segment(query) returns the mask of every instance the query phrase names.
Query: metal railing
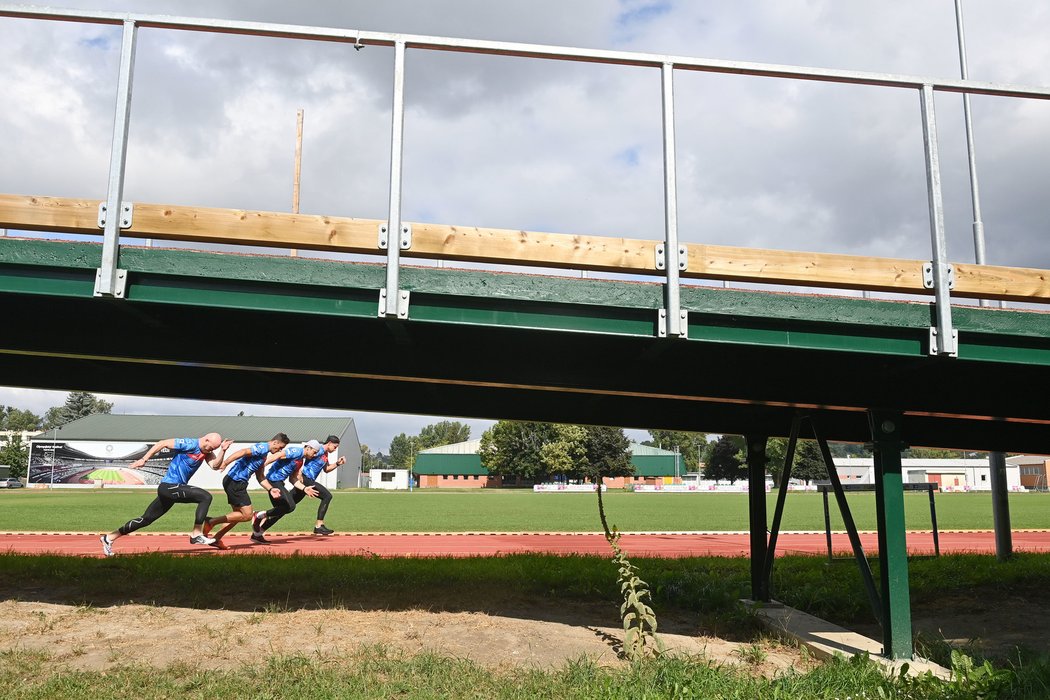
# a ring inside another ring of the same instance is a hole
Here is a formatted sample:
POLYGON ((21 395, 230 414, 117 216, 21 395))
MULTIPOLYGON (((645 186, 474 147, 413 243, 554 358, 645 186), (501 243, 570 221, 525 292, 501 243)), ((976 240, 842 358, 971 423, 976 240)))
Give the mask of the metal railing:
POLYGON ((402 224, 401 182, 403 154, 405 53, 409 50, 447 51, 654 68, 660 71, 662 91, 665 229, 663 245, 657 247, 657 268, 664 270, 664 309, 659 310, 659 335, 687 337, 688 318, 680 303, 680 272, 684 265, 685 248, 678 243, 674 116, 674 71, 696 71, 911 89, 919 94, 928 188, 932 255, 924 284, 935 292, 936 325, 930 328, 930 354, 957 356, 957 331, 952 327, 951 301, 952 270, 947 257, 934 101, 936 91, 995 96, 1050 99, 1050 88, 974 81, 965 78, 953 79, 629 52, 379 32, 339 28, 79 10, 0 4, 0 17, 79 22, 122 26, 123 32, 107 199, 99 218, 104 231, 102 260, 96 287, 97 296, 122 296, 124 276, 118 266, 120 227, 130 225, 131 205, 122 201, 137 29, 142 27, 348 43, 358 46, 386 46, 394 49, 389 202, 387 221, 380 228, 377 247, 386 250, 387 264, 385 287, 380 293, 379 316, 408 318, 408 292, 399 288, 400 252, 411 247, 411 228, 402 224))

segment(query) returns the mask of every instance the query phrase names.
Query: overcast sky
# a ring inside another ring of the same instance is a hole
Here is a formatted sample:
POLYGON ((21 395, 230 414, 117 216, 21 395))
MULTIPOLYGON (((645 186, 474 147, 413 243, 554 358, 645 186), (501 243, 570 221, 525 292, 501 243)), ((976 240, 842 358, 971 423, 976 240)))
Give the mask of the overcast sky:
MULTIPOLYGON (((404 219, 415 221, 655 239, 663 236, 660 75, 657 70, 411 50, 406 60, 404 219)), ((133 201, 281 211, 290 209, 296 110, 305 109, 301 210, 308 213, 386 218, 393 49, 335 44, 143 29, 139 32, 125 198, 133 201)), ((684 241, 911 258, 931 256, 918 95, 912 91, 688 72, 675 77, 680 236, 684 241)), ((488 0, 253 2, 173 0, 148 2, 55 0, 56 6, 226 18, 586 47, 956 78, 959 70, 953 0, 704 1, 488 0)), ((104 199, 120 37, 120 28, 0 18, 0 127, 5 151, 0 163, 0 192, 104 199)), ((989 263, 1049 268, 1050 102, 973 97, 973 112, 989 263)), ((1050 4, 1037 0, 998 2, 964 2, 971 79, 1030 85, 1050 85, 1050 4)), ((950 259, 973 261, 972 220, 960 95, 941 94, 936 101, 950 259)), ((301 409, 112 396, 119 413, 303 414, 301 409)), ((416 431, 436 418, 355 413, 362 441, 385 452, 393 434, 416 431)), ((0 402, 41 411, 63 399, 62 393, 0 388, 0 402)), ((489 422, 470 420, 476 438, 489 422)))

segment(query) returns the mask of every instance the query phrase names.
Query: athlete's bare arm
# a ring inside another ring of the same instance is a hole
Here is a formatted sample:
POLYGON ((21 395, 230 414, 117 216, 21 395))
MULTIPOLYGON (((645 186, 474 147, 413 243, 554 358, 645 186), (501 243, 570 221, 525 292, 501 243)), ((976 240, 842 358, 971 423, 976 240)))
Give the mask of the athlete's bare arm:
POLYGON ((171 438, 158 442, 150 448, 142 458, 133 462, 129 466, 129 468, 138 469, 144 466, 146 462, 162 449, 170 449, 174 447, 175 439, 171 438))

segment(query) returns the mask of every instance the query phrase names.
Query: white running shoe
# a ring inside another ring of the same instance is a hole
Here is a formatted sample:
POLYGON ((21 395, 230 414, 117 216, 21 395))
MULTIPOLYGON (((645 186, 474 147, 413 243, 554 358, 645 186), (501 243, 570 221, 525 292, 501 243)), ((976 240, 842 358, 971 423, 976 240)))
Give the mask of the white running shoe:
POLYGON ((206 537, 202 535, 190 536, 190 543, 197 545, 211 545, 215 543, 215 539, 210 537, 206 537))
POLYGON ((112 542, 108 538, 107 534, 103 534, 100 538, 101 544, 102 542, 103 552, 106 557, 110 557, 114 556, 114 552, 112 548, 112 542))

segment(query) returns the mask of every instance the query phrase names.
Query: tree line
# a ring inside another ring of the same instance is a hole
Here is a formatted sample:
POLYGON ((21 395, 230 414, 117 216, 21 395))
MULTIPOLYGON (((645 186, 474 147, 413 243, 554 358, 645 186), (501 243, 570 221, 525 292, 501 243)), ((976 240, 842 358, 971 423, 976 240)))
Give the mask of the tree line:
POLYGON ((114 403, 105 401, 88 392, 75 391, 68 394, 63 404, 49 408, 42 417, 26 409, 20 409, 12 406, 0 405, 0 431, 10 431, 13 434, 0 436, 0 464, 11 466, 11 476, 16 479, 25 476, 28 465, 29 450, 19 433, 26 432, 35 432, 52 429, 74 420, 95 414, 110 414, 114 403))

